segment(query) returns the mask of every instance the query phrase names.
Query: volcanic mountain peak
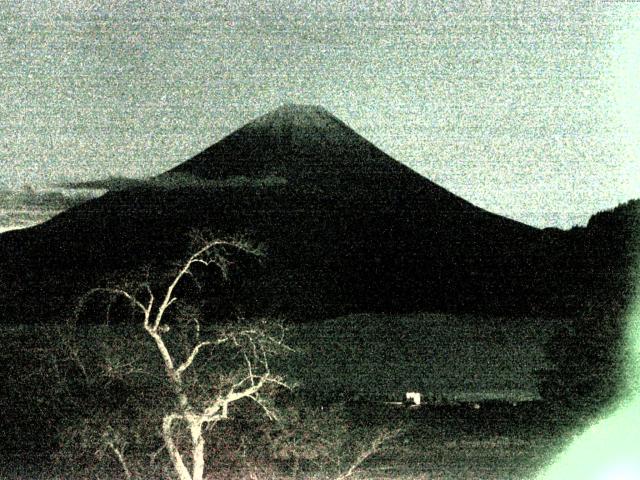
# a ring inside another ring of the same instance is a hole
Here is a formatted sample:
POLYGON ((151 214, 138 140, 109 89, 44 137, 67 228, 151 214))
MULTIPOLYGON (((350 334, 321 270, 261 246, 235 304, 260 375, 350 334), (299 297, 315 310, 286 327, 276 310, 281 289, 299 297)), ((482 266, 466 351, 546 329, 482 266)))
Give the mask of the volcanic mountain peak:
POLYGON ((236 132, 238 134, 256 135, 264 141, 274 141, 281 145, 285 144, 298 150, 305 150, 310 145, 335 145, 354 145, 365 141, 349 127, 322 107, 313 105, 291 104, 286 104, 252 121, 236 132))
MULTIPOLYGON (((389 174, 400 175, 408 173, 408 169, 391 158, 322 107, 311 105, 287 104, 253 120, 191 159, 175 168, 171 172, 185 173, 203 178, 216 180, 237 176, 257 177, 278 176, 291 181, 305 177, 320 181, 324 178, 373 177, 377 174, 389 174)), ((418 175, 412 172, 408 176, 418 175)))
MULTIPOLYGON (((69 308, 91 285, 100 285, 104 278, 140 269, 145 265, 167 265, 188 253, 186 238, 193 229, 209 231, 224 239, 240 234, 266 245, 269 253, 266 268, 238 258, 247 271, 223 296, 229 299, 209 305, 213 316, 234 311, 238 299, 256 316, 271 311, 307 318, 360 312, 479 311, 531 313, 553 308, 565 313, 563 305, 580 305, 580 291, 593 293, 601 278, 612 279, 609 270, 621 271, 621 260, 616 265, 606 259, 591 264, 589 251, 612 251, 609 238, 626 239, 609 233, 617 221, 601 217, 602 242, 592 249, 580 231, 552 236, 473 206, 390 157, 325 110, 317 106, 286 105, 252 121, 141 189, 135 186, 110 193, 69 210, 38 227, 0 235, 0 322, 21 322, 25 319, 67 319, 69 308)), ((626 231, 626 222, 616 231, 626 231)), ((610 287, 602 286, 604 296, 610 287)))
POLYGON ((270 125, 283 124, 291 126, 306 127, 315 125, 320 126, 336 120, 334 116, 322 106, 306 104, 284 104, 276 109, 258 118, 248 125, 270 125))

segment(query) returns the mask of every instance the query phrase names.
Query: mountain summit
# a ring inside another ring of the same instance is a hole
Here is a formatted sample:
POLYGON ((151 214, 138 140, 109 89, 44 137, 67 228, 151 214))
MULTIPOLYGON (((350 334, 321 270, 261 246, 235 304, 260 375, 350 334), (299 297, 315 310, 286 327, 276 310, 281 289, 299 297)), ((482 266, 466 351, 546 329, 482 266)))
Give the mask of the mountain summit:
POLYGON ((32 322, 64 319, 77 297, 109 276, 120 278, 146 265, 166 266, 190 253, 188 234, 194 230, 206 230, 221 238, 241 235, 266 247, 266 257, 259 266, 239 260, 231 283, 219 286, 216 304, 209 309, 217 315, 239 306, 247 313, 279 312, 300 320, 359 312, 479 311, 527 313, 542 309, 549 296, 549 279, 561 285, 563 276, 554 274, 555 264, 545 259, 556 258, 572 268, 565 254, 571 245, 561 233, 553 235, 477 208, 394 160, 321 107, 288 105, 255 119, 186 162, 144 184, 113 192, 71 209, 38 226, 0 236, 0 317, 6 322, 32 322), (547 249, 550 240, 555 251, 564 252, 553 258, 547 249))
POLYGON ((188 161, 171 170, 168 174, 182 173, 213 180, 219 180, 236 176, 247 176, 256 178, 273 177, 285 178, 288 183, 295 185, 311 182, 318 188, 334 188, 336 183, 370 182, 387 182, 391 177, 404 176, 404 184, 412 183, 414 187, 428 183, 424 178, 388 156, 322 107, 303 105, 285 105, 252 121, 188 161))
POLYGON ((323 107, 315 105, 299 104, 286 104, 264 115, 259 117, 245 125, 243 129, 259 131, 263 134, 270 131, 272 136, 281 137, 285 137, 294 130, 298 133, 302 134, 314 132, 316 137, 329 136, 335 135, 344 128, 343 124, 327 110, 323 107))

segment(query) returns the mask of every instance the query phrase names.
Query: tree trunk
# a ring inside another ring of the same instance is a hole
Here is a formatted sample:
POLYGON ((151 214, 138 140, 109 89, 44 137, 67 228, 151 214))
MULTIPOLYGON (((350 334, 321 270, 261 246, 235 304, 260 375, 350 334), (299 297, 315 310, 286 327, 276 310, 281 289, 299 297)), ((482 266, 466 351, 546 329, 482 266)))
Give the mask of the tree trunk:
POLYGON ((176 418, 174 414, 164 416, 163 423, 163 430, 162 428, 164 442, 179 480, 194 480, 188 470, 184 463, 181 455, 177 448, 173 439, 172 424, 175 418, 176 418))
POLYGON ((192 455, 193 475, 192 480, 202 480, 204 468, 204 446, 205 442, 202 433, 202 426, 199 418, 192 418, 190 421, 190 428, 192 440, 192 455))

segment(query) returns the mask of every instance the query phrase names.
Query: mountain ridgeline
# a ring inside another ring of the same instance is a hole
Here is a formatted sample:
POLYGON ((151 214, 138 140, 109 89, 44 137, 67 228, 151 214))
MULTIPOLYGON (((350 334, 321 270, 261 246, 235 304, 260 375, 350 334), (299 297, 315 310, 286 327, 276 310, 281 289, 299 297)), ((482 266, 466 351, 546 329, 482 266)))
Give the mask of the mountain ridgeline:
POLYGON ((68 210, 39 226, 0 235, 1 270, 0 275, 0 317, 4 323, 32 323, 64 320, 82 293, 108 279, 124 279, 148 266, 165 271, 190 252, 189 231, 207 231, 218 238, 241 236, 265 247, 265 256, 259 259, 235 256, 229 281, 210 278, 211 293, 204 307, 211 315, 223 317, 238 309, 247 315, 275 313, 300 321, 359 312, 384 312, 395 313, 429 311, 535 314, 539 313, 574 314, 589 300, 622 306, 628 300, 633 280, 640 209, 637 200, 593 217, 588 226, 567 231, 537 229, 480 209, 442 188, 388 156, 320 107, 285 106, 249 123, 181 165, 146 182, 134 182, 68 210))

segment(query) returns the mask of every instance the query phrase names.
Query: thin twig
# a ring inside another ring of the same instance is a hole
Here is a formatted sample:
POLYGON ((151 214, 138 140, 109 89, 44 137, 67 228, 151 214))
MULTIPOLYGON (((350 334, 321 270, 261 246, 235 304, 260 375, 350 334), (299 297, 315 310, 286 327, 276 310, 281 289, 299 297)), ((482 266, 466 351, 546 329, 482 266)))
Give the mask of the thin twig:
POLYGON ((344 480, 353 475, 356 470, 360 467, 362 463, 372 455, 378 452, 380 447, 386 442, 394 438, 400 434, 400 430, 390 431, 385 430, 379 433, 366 450, 362 451, 346 472, 336 478, 336 480, 344 480))
POLYGON ((115 446, 113 442, 108 442, 108 446, 112 449, 114 453, 124 472, 125 476, 127 480, 131 480, 132 477, 131 472, 128 467, 125 459, 123 454, 121 450, 115 446))

